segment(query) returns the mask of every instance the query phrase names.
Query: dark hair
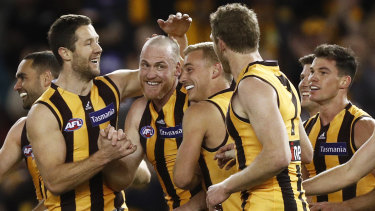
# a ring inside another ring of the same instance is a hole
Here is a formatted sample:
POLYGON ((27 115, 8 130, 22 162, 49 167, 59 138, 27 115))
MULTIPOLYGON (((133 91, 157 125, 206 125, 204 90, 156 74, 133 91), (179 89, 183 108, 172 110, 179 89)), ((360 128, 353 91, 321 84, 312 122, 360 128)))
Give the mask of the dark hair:
POLYGON ((298 59, 300 60, 298 60, 301 65, 303 66, 307 64, 312 64, 313 60, 315 59, 315 55, 313 54, 309 54, 304 56, 300 58, 298 59))
POLYGON ((339 76, 347 75, 351 77, 353 83, 358 63, 356 59, 354 53, 350 48, 346 48, 335 44, 322 44, 317 47, 314 51, 315 57, 318 58, 325 58, 329 60, 333 60, 336 61, 336 66, 339 72, 339 76))
POLYGON ((32 60, 32 64, 31 67, 35 69, 40 74, 44 73, 46 70, 50 70, 51 73, 54 78, 57 78, 59 74, 61 67, 57 61, 57 60, 52 51, 41 51, 39 52, 34 52, 27 55, 22 59, 25 60, 32 60))
POLYGON ((255 12, 244 5, 237 3, 233 3, 231 4, 227 4, 218 8, 216 12, 212 13, 210 16, 210 22, 212 31, 212 35, 216 44, 217 42, 217 37, 224 41, 231 50, 241 53, 246 53, 258 49, 259 45, 260 36, 260 32, 257 17, 255 12))
POLYGON ((48 39, 50 48, 56 57, 56 58, 61 66, 63 63, 62 57, 58 54, 58 50, 60 47, 64 47, 72 51, 76 50, 74 45, 77 40, 75 33, 78 28, 83 25, 89 25, 92 23, 90 18, 86 16, 73 14, 67 14, 69 15, 64 15, 57 19, 51 26, 48 32, 48 39))

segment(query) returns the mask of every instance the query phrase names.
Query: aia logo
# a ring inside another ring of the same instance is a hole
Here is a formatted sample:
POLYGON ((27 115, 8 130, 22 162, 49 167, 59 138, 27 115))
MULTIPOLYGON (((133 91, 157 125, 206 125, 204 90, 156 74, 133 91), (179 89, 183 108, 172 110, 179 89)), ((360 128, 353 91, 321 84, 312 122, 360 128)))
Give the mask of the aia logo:
POLYGON ((83 120, 79 118, 72 118, 74 119, 70 119, 66 125, 65 129, 63 130, 69 132, 70 132, 81 128, 83 124, 83 120))
POLYGON ((23 147, 23 153, 25 157, 34 157, 32 150, 32 149, 31 145, 27 145, 23 147))
POLYGON ((140 133, 144 138, 149 138, 153 136, 154 134, 154 129, 150 126, 145 126, 141 128, 140 133))

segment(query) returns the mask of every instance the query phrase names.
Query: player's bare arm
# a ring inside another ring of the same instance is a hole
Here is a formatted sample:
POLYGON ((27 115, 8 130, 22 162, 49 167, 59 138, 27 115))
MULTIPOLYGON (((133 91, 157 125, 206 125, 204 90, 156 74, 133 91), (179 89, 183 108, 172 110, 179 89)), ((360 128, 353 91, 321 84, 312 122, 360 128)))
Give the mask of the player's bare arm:
POLYGON ((334 192, 352 184, 356 182, 363 177, 372 171, 375 167, 375 159, 372 158, 375 152, 375 130, 370 138, 360 149, 356 151, 351 159, 346 163, 325 171, 318 175, 303 182, 303 186, 305 190, 307 195, 320 195, 329 193, 334 192))
POLYGON ((354 139, 355 145, 357 148, 357 149, 361 147, 371 136, 375 128, 375 120, 372 118, 368 117, 364 117, 355 123, 354 128, 354 139))
MULTIPOLYGON (((103 172, 107 184, 111 189, 116 191, 120 191, 128 187, 132 183, 132 178, 122 176, 124 171, 125 173, 129 169, 124 168, 123 161, 120 159, 116 160, 113 160, 104 167, 103 172)), ((120 128, 116 134, 114 127, 107 125, 109 126, 105 129, 100 130, 99 138, 98 142, 99 150, 103 148, 107 143, 108 145, 108 140, 106 140, 106 136, 111 142, 112 146, 120 147, 124 151, 128 150, 132 152, 128 154, 134 153, 137 149, 126 136, 120 128)))
POLYGON ((301 162, 305 164, 306 164, 310 163, 313 159, 313 150, 312 145, 307 135, 303 126, 302 121, 300 121, 299 127, 299 131, 301 150, 301 162))
POLYGON ((138 74, 139 70, 137 69, 138 70, 120 69, 122 70, 117 70, 107 75, 116 85, 119 90, 120 94, 120 101, 124 100, 126 98, 140 96, 142 95, 138 74))
POLYGON ((12 126, 8 133, 6 137, 3 145, 1 149, 0 150, 0 179, 11 169, 17 164, 21 161, 22 157, 21 146, 21 136, 23 128, 24 125, 26 121, 26 117, 22 117, 12 126))
MULTIPOLYGON (((125 122, 125 133, 129 140, 131 140, 132 144, 136 146, 137 150, 132 154, 121 160, 123 170, 122 168, 121 172, 126 172, 126 174, 123 174, 123 178, 125 175, 132 183, 134 179, 138 168, 144 156, 144 151, 140 143, 140 139, 138 130, 141 118, 146 105, 148 101, 143 97, 142 97, 134 101, 126 117, 125 122)), ((148 180, 150 179, 145 178, 148 180)))
POLYGON ((174 168, 174 182, 177 187, 184 189, 192 189, 200 183, 201 179, 197 173, 197 169, 199 170, 198 160, 199 160, 201 148, 203 141, 208 135, 208 128, 214 121, 210 118, 214 115, 210 115, 212 112, 207 102, 200 102, 190 106, 184 113, 183 124, 183 140, 178 150, 176 161, 174 168))
POLYGON ((151 173, 148 168, 147 164, 145 160, 142 160, 135 174, 133 182, 132 181, 131 187, 138 188, 139 188, 143 187, 149 183, 150 183, 151 177, 151 173))
POLYGON ((255 186, 260 184, 272 177, 276 175, 281 171, 288 166, 291 160, 291 155, 288 142, 289 141, 285 125, 278 108, 276 93, 270 85, 256 78, 249 77, 241 81, 238 88, 238 93, 232 100, 233 110, 239 115, 245 118, 250 119, 255 132, 259 140, 263 147, 262 150, 251 164, 241 171, 231 176, 222 182, 210 187, 207 193, 207 201, 210 206, 218 204, 227 199, 231 193, 250 189, 255 186), (249 95, 249 90, 257 90, 250 93, 249 95))
POLYGON ((57 120, 50 110, 44 105, 40 104, 36 104, 30 110, 26 124, 28 133, 28 137, 33 147, 33 150, 39 170, 44 180, 46 186, 54 195, 59 195, 76 187, 89 179, 103 169, 105 165, 114 160, 124 157, 131 152, 124 150, 120 147, 116 147, 112 146, 110 139, 106 138, 107 144, 103 145, 101 149, 88 158, 83 160, 66 163, 66 147, 64 138, 59 128, 59 125, 57 120))

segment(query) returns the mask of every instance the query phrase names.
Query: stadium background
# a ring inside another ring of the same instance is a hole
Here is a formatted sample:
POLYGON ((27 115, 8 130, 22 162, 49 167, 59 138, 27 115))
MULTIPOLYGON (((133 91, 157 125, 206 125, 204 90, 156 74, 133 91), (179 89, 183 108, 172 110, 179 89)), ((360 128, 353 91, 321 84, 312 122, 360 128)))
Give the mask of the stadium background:
MULTIPOLYGON (((236 2, 245 3, 257 13, 261 31, 260 52, 264 59, 278 60, 282 71, 297 85, 301 68, 298 62, 298 58, 312 52, 317 45, 323 43, 336 43, 353 49, 357 55, 360 65, 350 96, 353 102, 375 117, 375 11, 374 2, 370 0, 308 0, 304 1, 292 0, 256 0, 242 1, 208 0, 27 0, 0 0, 0 147, 10 127, 18 118, 26 114, 17 93, 13 91, 15 80, 14 76, 19 62, 26 54, 34 51, 48 49, 46 36, 51 23, 61 15, 71 13, 84 14, 91 18, 100 37, 100 43, 103 49, 101 60, 101 70, 103 74, 119 69, 136 69, 138 65, 138 56, 145 39, 154 33, 162 34, 156 23, 157 18, 167 19, 169 14, 174 14, 178 11, 189 14, 193 20, 192 25, 188 33, 189 44, 205 41, 209 41, 210 28, 209 21, 209 14, 219 6, 227 3, 236 2)), ((34 192, 29 176, 22 165, 9 175, 0 181, 0 211, 15 210, 30 210, 34 202, 34 192)), ((127 194, 127 202, 131 210, 165 210, 161 189, 154 174, 151 184, 140 189, 128 189, 127 194)), ((126 115, 126 110, 133 100, 128 100, 121 105, 121 123, 126 115)))

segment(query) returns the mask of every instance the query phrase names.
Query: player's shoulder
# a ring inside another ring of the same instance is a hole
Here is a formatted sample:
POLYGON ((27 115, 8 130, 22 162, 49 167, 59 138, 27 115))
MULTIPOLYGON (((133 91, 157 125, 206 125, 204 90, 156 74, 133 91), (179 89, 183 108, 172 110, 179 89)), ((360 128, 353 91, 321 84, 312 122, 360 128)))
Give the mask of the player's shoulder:
POLYGON ((10 132, 19 134, 21 133, 26 122, 27 117, 22 117, 16 121, 11 128, 10 132))
POLYGON ((212 115, 220 114, 219 110, 218 109, 213 102, 206 100, 204 100, 199 102, 191 104, 187 109, 184 114, 184 116, 192 116, 197 119, 209 119, 214 116, 212 115))

